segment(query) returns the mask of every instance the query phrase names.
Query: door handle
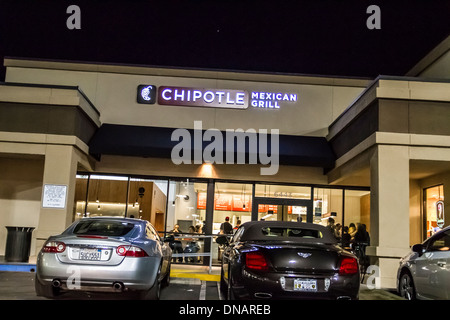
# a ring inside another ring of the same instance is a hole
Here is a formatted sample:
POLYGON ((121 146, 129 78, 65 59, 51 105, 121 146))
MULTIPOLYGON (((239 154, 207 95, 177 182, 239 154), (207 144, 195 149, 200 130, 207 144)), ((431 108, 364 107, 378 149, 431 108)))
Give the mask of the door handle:
POLYGON ((446 266, 446 262, 444 261, 438 261, 437 264, 439 267, 445 267, 446 266))

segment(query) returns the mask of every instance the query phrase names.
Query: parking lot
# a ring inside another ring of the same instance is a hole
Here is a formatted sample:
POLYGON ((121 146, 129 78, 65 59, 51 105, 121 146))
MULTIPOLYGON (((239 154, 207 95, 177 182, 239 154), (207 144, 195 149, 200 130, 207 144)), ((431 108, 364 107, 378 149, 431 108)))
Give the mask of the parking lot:
MULTIPOLYGON (((220 295, 219 284, 219 268, 215 267, 209 272, 208 268, 199 266, 195 267, 179 265, 175 265, 172 270, 171 275, 171 281, 169 286, 162 289, 161 294, 161 300, 222 300, 225 298, 220 295)), ((34 286, 35 272, 0 271, 0 300, 46 300, 45 298, 36 296, 34 286)), ((376 289, 370 290, 363 283, 360 290, 360 300, 404 300, 395 293, 389 290, 376 289)), ((129 297, 113 294, 71 293, 61 297, 60 300, 88 300, 92 299, 101 300, 121 300, 129 297)))

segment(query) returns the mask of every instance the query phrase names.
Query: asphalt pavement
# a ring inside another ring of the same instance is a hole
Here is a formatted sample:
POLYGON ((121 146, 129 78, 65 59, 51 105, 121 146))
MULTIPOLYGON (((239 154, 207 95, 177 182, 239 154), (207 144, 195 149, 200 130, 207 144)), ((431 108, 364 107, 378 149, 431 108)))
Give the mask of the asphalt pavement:
MULTIPOLYGON (((162 290, 161 296, 161 300, 220 300, 224 298, 220 296, 219 287, 219 283, 212 272, 194 273, 192 269, 186 269, 178 268, 173 273, 176 277, 172 276, 170 285, 162 290), (185 274, 181 272, 187 270, 185 274)), ((35 272, 0 271, 0 300, 45 300, 45 298, 36 296, 34 286, 35 272)), ((360 290, 360 300, 404 300, 394 292, 389 290, 377 289, 369 289, 366 285, 362 284, 360 290)), ((98 294, 94 295, 90 294, 78 293, 77 294, 69 295, 62 299, 79 299, 83 300, 90 299, 121 299, 121 296, 109 294, 98 294)))
MULTIPOLYGON (((170 285, 162 290, 161 295, 161 300, 224 300, 219 291, 220 271, 220 267, 214 266, 210 267, 201 265, 173 264, 171 270, 171 281, 170 285)), ((4 261, 4 257, 0 255, 0 300, 44 300, 44 298, 36 296, 34 286, 35 271, 36 267, 35 261, 35 257, 30 257, 29 263, 9 263, 4 261)), ((365 284, 361 284, 359 296, 360 300, 404 300, 394 290, 382 289, 370 289, 365 284)), ((80 294, 68 295, 66 299, 121 299, 121 296, 110 294, 95 294, 97 295, 78 293, 80 294)))

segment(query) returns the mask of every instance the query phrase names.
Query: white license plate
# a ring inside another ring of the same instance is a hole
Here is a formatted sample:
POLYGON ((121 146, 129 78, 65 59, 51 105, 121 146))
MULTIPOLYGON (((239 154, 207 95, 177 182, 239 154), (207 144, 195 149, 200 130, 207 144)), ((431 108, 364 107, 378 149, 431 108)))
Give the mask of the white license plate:
POLYGON ((74 249, 73 251, 73 255, 76 259, 80 260, 95 261, 103 261, 108 260, 109 256, 109 250, 95 249, 79 248, 81 249, 74 249))
POLYGON ((317 280, 310 280, 298 279, 294 279, 294 290, 297 291, 301 291, 316 292, 317 290, 317 280))

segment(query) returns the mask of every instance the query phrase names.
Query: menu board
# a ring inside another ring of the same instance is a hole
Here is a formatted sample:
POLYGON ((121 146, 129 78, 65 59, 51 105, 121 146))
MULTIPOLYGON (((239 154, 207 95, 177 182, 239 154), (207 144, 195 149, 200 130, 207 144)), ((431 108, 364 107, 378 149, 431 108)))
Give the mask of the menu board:
MULTIPOLYGON (((214 210, 223 211, 229 211, 250 212, 251 210, 251 196, 245 196, 233 194, 221 194, 219 195, 215 194, 214 210)), ((206 210, 206 193, 198 193, 197 198, 197 209, 201 209, 206 210)))
POLYGON ((232 211, 249 212, 251 211, 251 196, 233 195, 232 211))
MULTIPOLYGON (((214 210, 223 211, 251 212, 252 206, 251 197, 250 195, 232 194, 228 194, 216 194, 214 204, 214 210)), ((270 211, 276 215, 278 209, 278 205, 272 205, 260 204, 258 207, 258 213, 265 213, 270 211)), ((204 210, 206 209, 206 201, 207 197, 205 192, 197 194, 197 209, 204 210)), ((293 214, 293 207, 288 205, 288 214, 293 214)), ((299 213, 297 209, 295 213, 299 213)))
POLYGON ((206 193, 198 193, 197 196, 197 209, 201 209, 206 210, 206 202, 207 196, 206 198, 206 193))
MULTIPOLYGON (((275 214, 277 213, 278 205, 270 205, 260 204, 258 207, 258 212, 261 213, 265 213, 271 211, 275 214)), ((292 206, 288 206, 288 214, 292 214, 292 206)))
POLYGON ((233 198, 231 194, 222 194, 217 197, 215 197, 215 203, 214 208, 215 210, 230 211, 232 210, 232 202, 233 198))

